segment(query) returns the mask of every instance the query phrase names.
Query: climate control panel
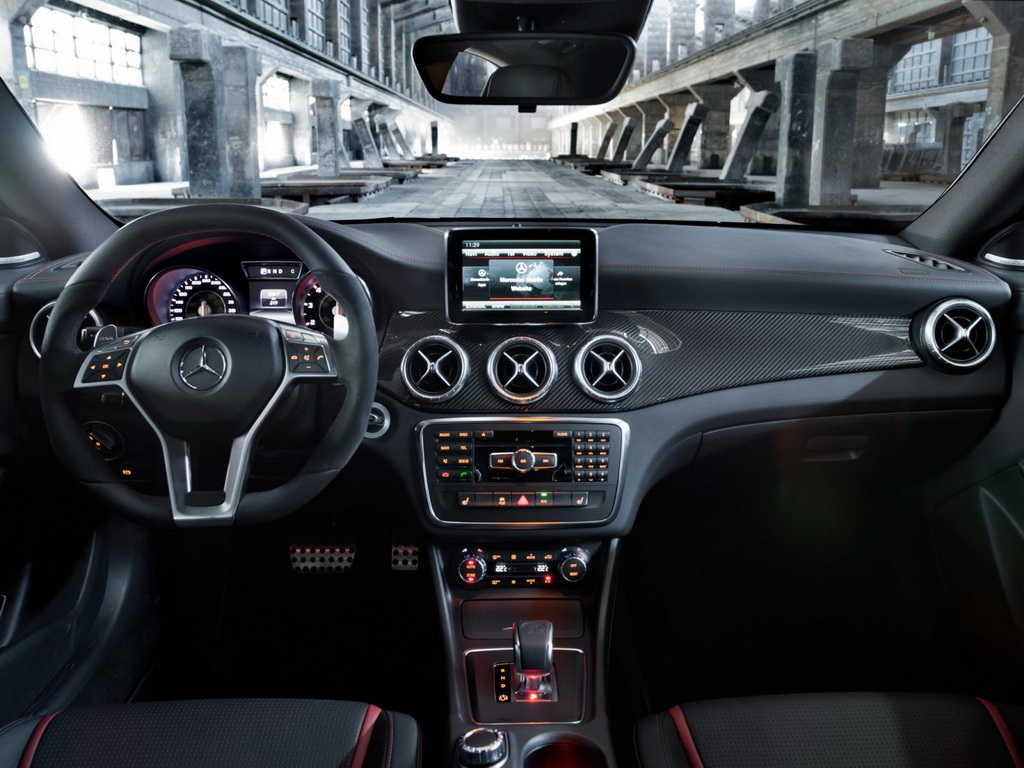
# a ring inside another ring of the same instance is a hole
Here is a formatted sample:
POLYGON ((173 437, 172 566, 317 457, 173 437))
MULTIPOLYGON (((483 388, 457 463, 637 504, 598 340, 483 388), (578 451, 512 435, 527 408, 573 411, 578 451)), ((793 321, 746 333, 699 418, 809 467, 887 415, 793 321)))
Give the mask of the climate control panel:
POLYGON ((603 522, 613 514, 628 441, 628 425, 616 419, 589 420, 551 419, 537 417, 501 417, 490 419, 456 419, 422 422, 417 429, 429 514, 442 525, 521 526, 525 523, 544 525, 603 522))
POLYGON ((582 547, 572 546, 559 549, 510 550, 498 549, 467 548, 460 553, 455 569, 457 577, 467 586, 480 586, 520 588, 539 588, 578 583, 585 578, 590 560, 590 553, 582 547))

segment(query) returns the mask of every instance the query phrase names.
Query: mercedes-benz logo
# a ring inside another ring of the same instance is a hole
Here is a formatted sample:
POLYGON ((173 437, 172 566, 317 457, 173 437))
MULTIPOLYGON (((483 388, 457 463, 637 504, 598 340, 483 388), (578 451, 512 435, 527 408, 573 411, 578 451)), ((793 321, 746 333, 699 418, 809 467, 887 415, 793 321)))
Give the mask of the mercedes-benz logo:
POLYGON ((203 344, 191 349, 182 356, 179 366, 179 375, 186 386, 199 391, 207 390, 217 385, 224 378, 227 366, 224 354, 214 347, 203 344))

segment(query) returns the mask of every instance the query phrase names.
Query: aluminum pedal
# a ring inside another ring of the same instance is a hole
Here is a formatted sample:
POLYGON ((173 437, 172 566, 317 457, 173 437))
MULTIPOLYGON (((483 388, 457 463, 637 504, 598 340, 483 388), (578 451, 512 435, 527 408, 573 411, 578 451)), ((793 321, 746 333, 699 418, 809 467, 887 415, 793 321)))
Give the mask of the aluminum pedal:
POLYGON ((402 544, 396 543, 392 545, 391 558, 391 567, 393 571, 414 571, 418 570, 419 564, 419 552, 418 545, 402 544))
POLYGON ((289 549, 291 566, 294 572, 298 573, 311 574, 317 573, 321 574, 342 573, 350 571, 354 565, 355 551, 355 546, 314 546, 292 545, 289 549))

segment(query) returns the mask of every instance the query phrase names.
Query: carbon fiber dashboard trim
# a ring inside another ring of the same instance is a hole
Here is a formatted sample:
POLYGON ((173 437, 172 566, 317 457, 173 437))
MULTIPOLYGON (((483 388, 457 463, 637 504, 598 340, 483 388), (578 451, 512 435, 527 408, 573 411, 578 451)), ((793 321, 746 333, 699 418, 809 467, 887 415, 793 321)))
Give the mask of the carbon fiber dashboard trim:
POLYGON ((611 412, 634 409, 715 390, 790 379, 923 365, 910 340, 910 319, 754 312, 650 310, 601 312, 593 325, 537 326, 513 329, 494 326, 451 325, 442 311, 396 312, 390 319, 381 350, 379 387, 397 400, 431 412, 611 412), (490 389, 485 372, 487 358, 494 348, 512 335, 532 336, 550 347, 561 370, 571 370, 574 355, 583 344, 600 335, 617 335, 633 343, 642 361, 643 379, 635 392, 615 403, 599 403, 587 396, 569 376, 561 377, 546 397, 526 407, 503 401, 490 389), (472 373, 457 396, 443 403, 422 403, 411 398, 401 382, 400 363, 409 344, 426 335, 449 336, 467 351, 472 373))

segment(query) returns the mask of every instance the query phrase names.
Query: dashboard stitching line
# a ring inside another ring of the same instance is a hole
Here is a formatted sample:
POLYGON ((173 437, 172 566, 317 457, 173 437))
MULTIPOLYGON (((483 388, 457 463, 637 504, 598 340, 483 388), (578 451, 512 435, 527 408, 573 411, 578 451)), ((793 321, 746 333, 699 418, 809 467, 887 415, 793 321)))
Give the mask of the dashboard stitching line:
MULTIPOLYGON (((37 276, 45 272, 72 262, 77 259, 84 260, 88 256, 90 252, 81 252, 57 260, 48 262, 43 266, 21 279, 17 282, 43 282, 53 280, 55 278, 50 278, 35 280, 37 276)), ((60 280, 65 278, 56 278, 60 280)))
POLYGON ((933 277, 916 277, 904 275, 890 275, 870 273, 833 272, 821 271, 772 269, 759 269, 736 267, 714 267, 684 266, 624 263, 609 263, 605 262, 600 265, 604 268, 619 269, 665 270, 731 272, 754 274, 782 274, 805 275, 819 277, 841 277, 923 281, 946 283, 958 283, 970 285, 977 285, 983 283, 999 283, 1004 282, 993 276, 982 274, 982 280, 948 279, 933 277))

